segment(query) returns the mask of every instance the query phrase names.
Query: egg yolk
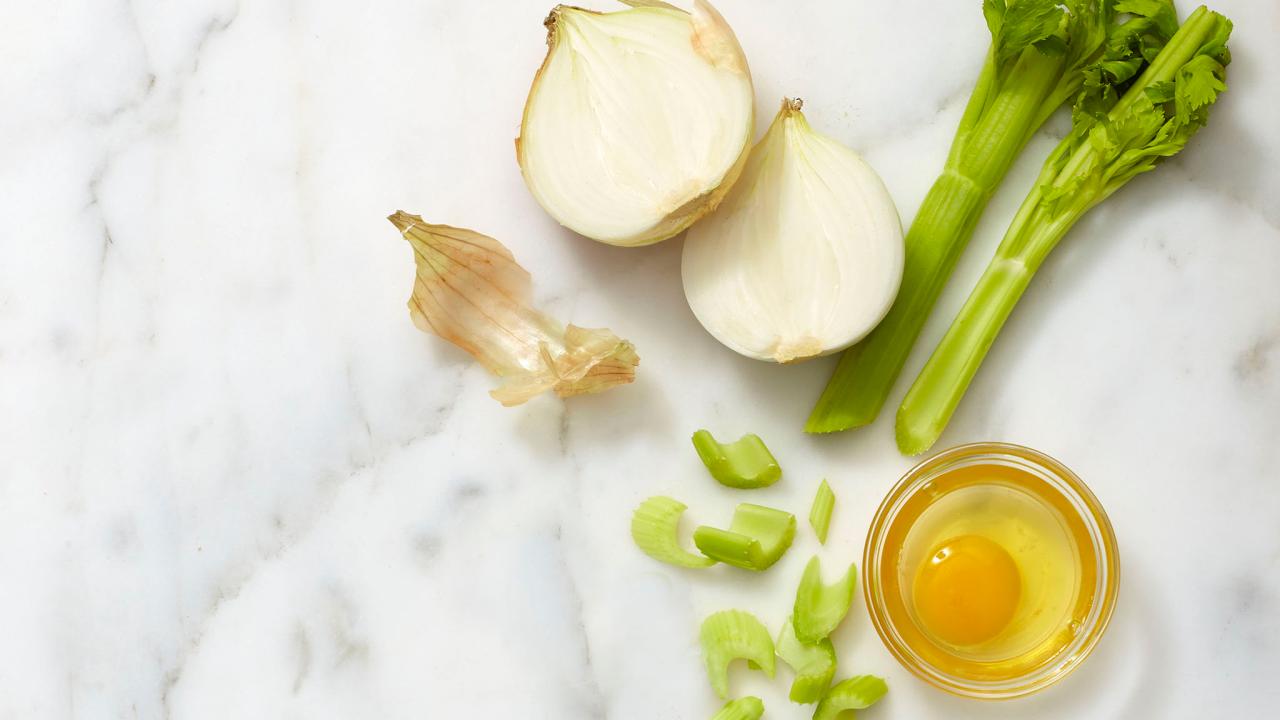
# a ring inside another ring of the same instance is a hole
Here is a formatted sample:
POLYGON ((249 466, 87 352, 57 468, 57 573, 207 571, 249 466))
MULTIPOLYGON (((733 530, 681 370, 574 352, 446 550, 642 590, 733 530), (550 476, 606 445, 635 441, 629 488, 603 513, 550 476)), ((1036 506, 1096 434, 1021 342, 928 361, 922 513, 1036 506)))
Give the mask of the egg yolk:
POLYGON ((949 539, 939 544, 921 565, 916 574, 913 586, 914 603, 917 615, 927 631, 943 642, 959 646, 973 645, 990 639, 1000 633, 1009 623, 1017 609, 1021 593, 1021 578, 1015 561, 1003 547, 989 539, 978 535, 964 535, 949 539))

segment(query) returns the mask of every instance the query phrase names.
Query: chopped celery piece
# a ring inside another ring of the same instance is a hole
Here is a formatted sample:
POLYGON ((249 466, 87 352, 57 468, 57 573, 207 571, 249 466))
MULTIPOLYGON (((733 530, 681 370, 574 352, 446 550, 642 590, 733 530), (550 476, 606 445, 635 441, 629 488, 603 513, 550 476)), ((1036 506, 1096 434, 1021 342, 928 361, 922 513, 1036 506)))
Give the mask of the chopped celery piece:
POLYGON ((789 548, 794 538, 796 526, 795 516, 790 513, 762 506, 744 503, 736 508, 729 530, 700 525, 694 532, 694 541, 699 550, 708 557, 738 567, 755 571, 763 571, 773 565, 789 548))
POLYGON ((631 535, 637 546, 647 555, 661 562, 688 568, 704 568, 716 564, 717 560, 688 552, 680 546, 677 536, 679 520, 687 506, 671 497, 656 496, 647 499, 635 510, 631 524, 631 535))
POLYGON ((708 430, 698 430, 692 437, 693 444, 701 460, 716 480, 726 486, 742 489, 762 488, 771 485, 779 479, 782 471, 776 460, 760 438, 754 434, 748 434, 733 443, 718 443, 708 430))
MULTIPOLYGON (((1145 35, 1117 34, 1101 61, 1085 70, 1086 83, 1076 99, 1072 130, 1049 155, 1039 177, 1019 209, 982 277, 904 398, 897 414, 895 430, 899 449, 905 454, 918 454, 930 448, 943 431, 1008 317, 1049 254, 1085 214, 1135 177, 1181 151, 1196 132, 1208 122, 1210 108, 1226 88, 1225 75, 1230 58, 1227 42, 1232 26, 1227 18, 1200 6, 1163 45, 1145 35)), ((1129 13, 1160 9, 1162 2, 1123 3, 1129 13)), ((1103 231, 1110 218, 1089 229, 1092 235, 1103 231)), ((1112 218, 1141 211, 1130 206, 1112 218)))
POLYGON ((728 667, 734 659, 746 659, 750 668, 762 670, 768 677, 773 678, 776 670, 776 664, 772 639, 764 625, 750 613, 739 610, 727 610, 712 614, 703 621, 700 633, 700 641, 710 682, 717 695, 723 699, 728 696, 728 667))
POLYGON ((830 635, 845 617, 851 605, 856 581, 856 566, 851 564, 845 575, 833 585, 827 586, 822 583, 820 560, 815 555, 806 567, 797 590, 793 612, 793 621, 797 637, 803 642, 813 644, 830 635))
POLYGON ((812 504, 809 516, 809 522, 820 542, 825 545, 828 534, 832 512, 835 501, 835 496, 826 479, 822 479, 812 504))
POLYGON ((837 720, 843 712, 864 709, 871 706, 883 697, 888 691, 886 682, 881 678, 869 675, 860 675, 844 680, 832 687, 819 704, 813 716, 813 720, 837 720))
POLYGON ((763 702, 757 697, 748 696, 730 701, 723 706, 710 720, 760 720, 764 712, 763 702))
POLYGON ((759 540, 748 536, 716 528, 701 526, 694 531, 694 543, 702 553, 712 559, 742 568, 761 572, 773 563, 768 562, 759 540))
POLYGON ((815 644, 805 644, 795 636, 793 622, 789 619, 778 635, 775 645, 776 655, 793 669, 796 676, 792 684, 789 697, 794 703, 813 703, 821 700, 830 685, 836 671, 837 659, 833 644, 827 637, 815 644))

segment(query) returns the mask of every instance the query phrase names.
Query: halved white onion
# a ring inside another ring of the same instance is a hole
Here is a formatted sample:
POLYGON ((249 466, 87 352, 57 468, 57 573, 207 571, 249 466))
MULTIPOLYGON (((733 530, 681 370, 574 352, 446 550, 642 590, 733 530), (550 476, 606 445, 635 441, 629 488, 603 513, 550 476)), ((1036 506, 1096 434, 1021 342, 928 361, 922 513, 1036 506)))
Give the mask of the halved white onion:
POLYGON ((887 314, 900 285, 904 259, 903 235, 897 211, 880 177, 857 153, 811 128, 800 111, 801 101, 786 100, 764 138, 754 147, 741 177, 720 208, 689 231, 683 251, 682 268, 684 289, 691 308, 702 325, 724 345, 747 357, 784 363, 836 352, 862 339, 887 314))
POLYGON ((753 90, 746 60, 731 29, 708 3, 697 0, 691 13, 654 0, 624 0, 631 8, 606 14, 562 5, 553 9, 547 20, 549 51, 529 93, 516 152, 526 183, 537 201, 560 223, 585 236, 613 245, 636 246, 658 242, 679 233, 718 204, 743 168, 753 134, 753 90))

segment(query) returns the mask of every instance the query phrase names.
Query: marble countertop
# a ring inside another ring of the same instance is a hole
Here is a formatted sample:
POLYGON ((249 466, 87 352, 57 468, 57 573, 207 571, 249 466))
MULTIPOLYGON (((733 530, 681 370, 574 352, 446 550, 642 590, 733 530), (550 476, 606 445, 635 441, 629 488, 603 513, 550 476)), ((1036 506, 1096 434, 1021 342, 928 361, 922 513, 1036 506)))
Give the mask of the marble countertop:
MULTIPOLYGON (((0 718, 495 718, 700 720, 719 707, 701 671, 695 635, 702 615, 736 605, 780 624, 805 560, 819 548, 808 532, 770 573, 686 572, 657 564, 635 551, 627 532, 630 510, 649 494, 671 493, 712 519, 741 497, 708 481, 688 442, 693 429, 762 434, 786 468, 784 481, 752 498, 805 513, 819 477, 829 477, 839 497, 831 540, 820 555, 833 564, 857 559, 876 503, 913 461, 896 453, 889 422, 834 437, 806 437, 799 428, 834 361, 776 367, 739 358, 706 335, 686 307, 679 281, 680 239, 637 251, 605 247, 560 230, 525 192, 512 150, 529 81, 543 54, 545 3, 512 0, 339 3, 132 0, 75 8, 62 3, 5 3, 0 15, 0 465, 0 718), (611 328, 635 343, 643 360, 636 384, 601 395, 504 409, 486 395, 494 381, 462 352, 413 328, 404 306, 414 272, 409 249, 384 217, 398 208, 500 237, 534 276, 538 304, 567 321, 611 328)), ((995 439, 1028 444, 1062 459, 1088 482, 1109 511, 1121 545, 1124 575, 1116 619, 1093 658, 1059 686, 1025 700, 991 705, 949 697, 913 679, 882 647, 859 600, 835 638, 844 671, 883 674, 892 690, 868 719, 1261 718, 1280 704, 1280 137, 1280 8, 1271 0, 1213 0, 1236 24, 1229 92, 1193 147, 1086 218, 1049 261, 1006 329, 940 445, 995 439)), ((987 42, 976 0, 877 2, 722 0, 752 64, 762 118, 783 94, 803 96, 811 123, 855 148, 878 168, 908 221, 941 163, 987 42)), ((1035 138, 990 208, 906 371, 913 377, 988 258, 1064 120, 1059 117, 1035 138)), ((785 682, 734 672, 734 692, 761 694, 772 718, 807 718, 810 710, 785 702, 785 682)))

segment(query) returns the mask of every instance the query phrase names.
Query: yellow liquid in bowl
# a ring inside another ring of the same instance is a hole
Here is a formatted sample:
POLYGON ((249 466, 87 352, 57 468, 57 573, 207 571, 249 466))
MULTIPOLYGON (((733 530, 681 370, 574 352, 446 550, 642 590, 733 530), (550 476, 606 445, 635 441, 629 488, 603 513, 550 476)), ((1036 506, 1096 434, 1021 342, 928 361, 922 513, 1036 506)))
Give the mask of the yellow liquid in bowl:
POLYGON ((1092 565, 1081 560, 1093 554, 1089 532, 1066 499, 1041 478, 1020 468, 997 464, 972 464, 945 471, 908 499, 886 530, 880 575, 893 624, 902 641, 919 657, 938 670, 960 678, 997 682, 1026 675, 1052 662, 1071 642, 1092 605, 1097 577, 1092 565))

